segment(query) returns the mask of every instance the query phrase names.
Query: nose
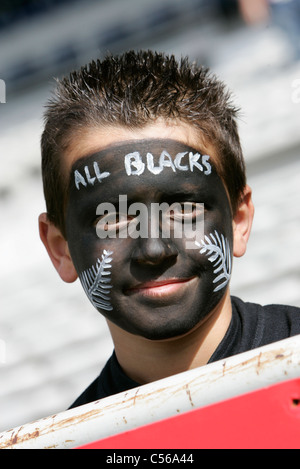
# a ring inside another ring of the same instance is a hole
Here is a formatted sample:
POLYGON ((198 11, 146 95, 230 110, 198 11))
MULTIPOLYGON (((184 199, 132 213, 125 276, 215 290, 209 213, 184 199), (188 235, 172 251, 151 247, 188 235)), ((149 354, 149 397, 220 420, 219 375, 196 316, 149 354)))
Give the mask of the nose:
POLYGON ((132 258, 136 263, 154 266, 161 264, 170 259, 173 258, 175 259, 178 255, 177 249, 169 239, 155 238, 150 238, 146 239, 141 239, 139 244, 133 253, 132 258))

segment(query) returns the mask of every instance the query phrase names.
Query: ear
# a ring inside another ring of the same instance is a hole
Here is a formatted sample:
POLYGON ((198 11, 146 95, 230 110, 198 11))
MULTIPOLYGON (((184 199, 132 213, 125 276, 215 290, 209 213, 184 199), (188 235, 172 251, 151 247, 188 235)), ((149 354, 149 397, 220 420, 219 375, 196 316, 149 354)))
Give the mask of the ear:
POLYGON ((254 206, 252 200, 252 192, 251 188, 247 185, 244 191, 241 202, 235 215, 233 219, 233 255, 236 257, 240 257, 244 255, 246 251, 247 245, 251 230, 254 216, 254 206))
POLYGON ((61 232, 54 224, 49 221, 46 213, 42 213, 39 217, 39 229, 40 237, 56 270, 64 282, 70 283, 74 282, 78 276, 71 258, 69 251, 68 244, 61 232))

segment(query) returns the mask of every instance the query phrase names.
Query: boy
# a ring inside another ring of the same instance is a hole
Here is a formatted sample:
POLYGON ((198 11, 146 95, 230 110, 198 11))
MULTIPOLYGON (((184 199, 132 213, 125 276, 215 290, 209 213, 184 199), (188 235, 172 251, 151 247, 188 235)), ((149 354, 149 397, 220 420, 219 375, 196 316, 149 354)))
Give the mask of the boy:
POLYGON ((58 273, 65 282, 73 282, 79 277, 87 296, 98 311, 105 316, 114 342, 114 352, 100 375, 75 402, 76 406, 239 353, 300 333, 300 310, 294 307, 249 305, 229 295, 232 258, 245 254, 254 212, 250 189, 246 182, 245 167, 236 124, 237 113, 224 86, 204 68, 190 65, 186 58, 179 63, 172 57, 147 51, 127 53, 92 63, 62 80, 58 85, 56 96, 48 105, 42 142, 42 170, 47 212, 39 217, 40 236, 58 273))

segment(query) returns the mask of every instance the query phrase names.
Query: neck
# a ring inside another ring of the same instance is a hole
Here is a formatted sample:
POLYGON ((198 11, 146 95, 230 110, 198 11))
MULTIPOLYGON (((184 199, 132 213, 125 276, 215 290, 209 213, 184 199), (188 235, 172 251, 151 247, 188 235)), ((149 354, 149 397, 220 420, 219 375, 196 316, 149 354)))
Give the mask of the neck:
POLYGON ((230 295, 228 290, 221 301, 204 322, 199 325, 193 330, 184 336, 170 340, 160 341, 153 341, 128 333, 117 326, 108 321, 108 325, 111 333, 115 348, 116 355, 120 365, 128 376, 141 385, 151 382, 207 364, 211 356, 214 352, 223 338, 229 326, 231 320, 232 314, 230 295))

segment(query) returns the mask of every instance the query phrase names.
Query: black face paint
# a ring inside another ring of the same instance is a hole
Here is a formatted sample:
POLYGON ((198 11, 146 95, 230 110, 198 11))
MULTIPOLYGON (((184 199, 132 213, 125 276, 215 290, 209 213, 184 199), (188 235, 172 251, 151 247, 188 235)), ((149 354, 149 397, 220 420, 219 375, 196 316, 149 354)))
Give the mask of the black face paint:
POLYGON ((211 158, 188 146, 173 140, 150 139, 125 142, 112 146, 96 154, 79 159, 74 164, 70 173, 69 196, 66 215, 66 232, 71 256, 84 288, 93 305, 105 316, 124 330, 154 340, 170 338, 185 334, 206 318, 222 299, 230 278, 232 246, 233 242, 231 209, 225 188, 215 169, 211 158), (172 226, 168 237, 162 237, 162 220, 155 220, 157 231, 161 236, 136 236, 141 232, 136 225, 151 224, 152 230, 153 204, 164 204, 177 207, 172 216, 172 226), (190 216, 192 226, 195 222, 198 204, 204 204, 204 235, 193 242, 193 249, 187 249, 186 231, 181 237, 175 237, 175 225, 190 216), (142 216, 133 210, 136 206, 144 208, 142 216), (187 206, 191 209, 188 215, 179 208, 187 206), (99 238, 99 225, 104 239, 99 238), (100 209, 106 207, 109 214, 100 209))

